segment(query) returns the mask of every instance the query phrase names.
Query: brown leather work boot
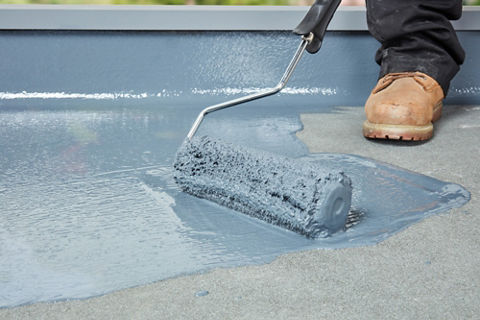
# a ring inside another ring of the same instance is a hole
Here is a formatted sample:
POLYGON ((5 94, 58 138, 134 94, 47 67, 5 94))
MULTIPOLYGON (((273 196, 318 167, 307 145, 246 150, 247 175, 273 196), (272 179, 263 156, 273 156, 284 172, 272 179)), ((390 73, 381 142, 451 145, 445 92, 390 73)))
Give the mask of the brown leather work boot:
POLYGON ((407 72, 403 73, 394 73, 388 74, 379 80, 376 86, 373 90, 366 103, 365 108, 367 119, 363 125, 363 133, 365 137, 370 138, 405 140, 426 140, 431 138, 433 134, 433 122, 439 119, 441 115, 442 103, 444 96, 443 90, 435 80, 424 73, 418 72, 407 72))

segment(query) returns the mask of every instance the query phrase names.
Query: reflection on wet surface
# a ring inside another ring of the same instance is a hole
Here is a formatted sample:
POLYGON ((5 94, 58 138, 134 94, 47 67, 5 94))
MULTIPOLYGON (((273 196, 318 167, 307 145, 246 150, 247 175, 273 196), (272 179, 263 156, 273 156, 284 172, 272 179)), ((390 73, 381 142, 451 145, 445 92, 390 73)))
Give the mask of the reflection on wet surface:
POLYGON ((316 248, 340 248, 374 244, 426 217, 462 205, 468 201, 469 193, 460 186, 444 182, 372 160, 352 155, 324 154, 308 155, 306 148, 293 134, 302 127, 297 116, 301 110, 286 107, 267 108, 253 116, 249 108, 213 115, 206 120, 201 133, 219 137, 228 141, 316 162, 328 168, 341 168, 352 179, 354 188, 351 212, 346 230, 326 239, 311 240, 181 192, 173 181, 171 167, 174 156, 198 110, 164 107, 160 108, 60 110, 25 110, 0 112, 0 308, 34 302, 88 297, 176 276, 221 267, 269 262, 281 253, 316 248))

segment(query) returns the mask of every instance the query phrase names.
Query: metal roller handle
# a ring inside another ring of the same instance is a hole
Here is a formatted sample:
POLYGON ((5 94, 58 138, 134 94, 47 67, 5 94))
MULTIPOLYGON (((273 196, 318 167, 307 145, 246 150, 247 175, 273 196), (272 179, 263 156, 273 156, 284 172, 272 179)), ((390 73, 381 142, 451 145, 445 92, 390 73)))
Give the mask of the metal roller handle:
POLYGON ((197 131, 205 116, 209 113, 254 100, 264 97, 272 95, 282 90, 286 85, 296 67, 302 56, 308 44, 312 42, 314 38, 314 34, 309 32, 308 36, 302 36, 302 40, 299 46, 280 81, 276 86, 270 89, 253 94, 238 98, 218 104, 210 106, 202 110, 197 117, 187 136, 188 139, 191 140, 197 131))

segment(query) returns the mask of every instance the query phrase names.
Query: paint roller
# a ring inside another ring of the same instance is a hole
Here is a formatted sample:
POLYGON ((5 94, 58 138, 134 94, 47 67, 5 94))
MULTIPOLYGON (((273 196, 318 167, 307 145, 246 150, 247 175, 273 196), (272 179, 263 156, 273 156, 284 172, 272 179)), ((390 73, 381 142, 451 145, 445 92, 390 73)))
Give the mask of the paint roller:
POLYGON ((182 190, 197 197, 206 199, 256 218, 312 238, 325 237, 345 228, 351 202, 352 190, 351 181, 342 171, 333 171, 318 164, 232 144, 208 136, 194 137, 205 116, 209 113, 274 94, 282 90, 287 83, 304 52, 315 53, 320 49, 326 29, 341 0, 331 1, 317 0, 311 7, 302 21, 292 32, 301 36, 301 42, 279 83, 274 88, 208 107, 200 112, 182 145, 177 152, 174 164, 174 179, 182 190))

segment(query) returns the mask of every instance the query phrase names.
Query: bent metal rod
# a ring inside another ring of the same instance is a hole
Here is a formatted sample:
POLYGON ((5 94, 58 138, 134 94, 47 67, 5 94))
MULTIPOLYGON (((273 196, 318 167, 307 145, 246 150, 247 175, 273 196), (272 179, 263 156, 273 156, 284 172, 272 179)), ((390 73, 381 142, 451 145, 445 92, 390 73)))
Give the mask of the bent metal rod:
POLYGON ((308 44, 312 41, 314 36, 312 32, 307 36, 302 36, 302 40, 298 48, 289 64, 280 81, 275 87, 253 94, 238 98, 218 104, 213 105, 206 108, 201 111, 197 117, 187 136, 188 139, 191 140, 195 134, 203 120, 205 116, 209 113, 254 100, 264 97, 272 95, 282 90, 286 85, 296 67, 302 56, 308 44))

